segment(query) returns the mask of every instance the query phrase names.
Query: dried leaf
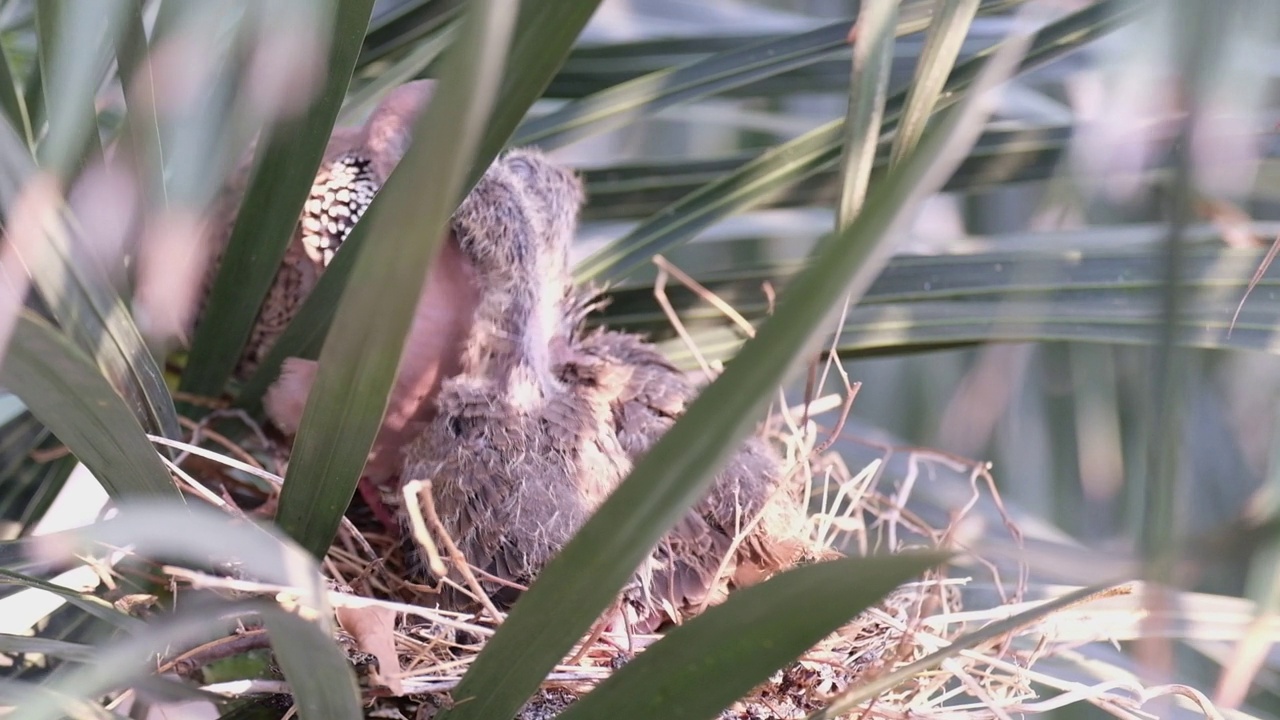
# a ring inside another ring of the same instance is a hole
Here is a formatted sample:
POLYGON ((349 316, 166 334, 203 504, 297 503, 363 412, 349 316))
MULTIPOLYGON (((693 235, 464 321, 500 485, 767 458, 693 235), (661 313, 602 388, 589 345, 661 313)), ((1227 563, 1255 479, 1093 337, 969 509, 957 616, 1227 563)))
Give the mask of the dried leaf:
POLYGON ((399 657, 395 649, 394 634, 396 611, 378 606, 357 607, 337 607, 336 614, 338 622, 343 629, 353 636, 359 648, 375 657, 378 662, 378 669, 370 673, 370 681, 373 685, 386 688, 391 694, 398 696, 403 694, 399 657))

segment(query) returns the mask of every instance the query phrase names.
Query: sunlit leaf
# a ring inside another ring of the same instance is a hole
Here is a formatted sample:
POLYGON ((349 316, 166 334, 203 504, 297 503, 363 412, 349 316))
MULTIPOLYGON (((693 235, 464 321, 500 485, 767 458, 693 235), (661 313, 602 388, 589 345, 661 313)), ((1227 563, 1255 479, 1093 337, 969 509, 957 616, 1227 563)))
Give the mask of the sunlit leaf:
POLYGON ((33 414, 42 422, 86 465, 113 496, 144 495, 174 495, 177 491, 168 473, 133 414, 91 361, 60 332, 25 310, 20 317, 0 374, 0 381, 18 395, 33 414))
POLYGON ((686 718, 690 720, 710 717, 767 679, 772 672, 792 660, 862 610, 870 606, 904 582, 945 559, 943 554, 915 554, 875 558, 850 558, 798 568, 731 595, 728 600, 668 632, 664 638, 623 667, 561 715, 562 720, 582 720, 588 718, 686 718))

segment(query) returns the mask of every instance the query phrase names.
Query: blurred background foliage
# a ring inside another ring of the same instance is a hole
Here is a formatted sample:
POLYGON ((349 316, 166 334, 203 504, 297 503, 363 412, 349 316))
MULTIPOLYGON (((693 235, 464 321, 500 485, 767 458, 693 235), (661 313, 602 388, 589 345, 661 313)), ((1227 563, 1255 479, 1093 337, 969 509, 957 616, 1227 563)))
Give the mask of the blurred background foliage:
MULTIPOLYGON (((1280 658, 1272 649, 1276 603, 1277 400, 1280 396, 1280 277, 1268 269, 1267 249, 1280 231, 1280 175, 1274 138, 1280 4, 1266 0, 1002 0, 961 3, 901 0, 873 187, 885 178, 933 11, 956 4, 974 13, 937 106, 961 100, 991 47, 1014 31, 1017 10, 1029 5, 1041 30, 974 147, 941 193, 924 202, 908 231, 892 238, 894 257, 843 321, 837 342, 847 373, 862 385, 836 448, 853 468, 884 457, 886 482, 913 483, 913 508, 939 527, 971 496, 969 467, 946 457, 990 461, 1002 499, 1022 529, 1034 588, 1147 576, 1203 595, 1176 595, 1171 620, 1143 628, 1170 660, 1162 677, 1226 697, 1230 672, 1244 673, 1247 689, 1232 702, 1253 717, 1280 717, 1280 658), (1263 644, 1251 665, 1244 640, 1252 631, 1263 644)), ((457 0, 383 0, 334 4, 289 0, 254 3, 112 0, 91 12, 70 0, 0 2, 0 159, 7 248, 18 248, 35 289, 13 327, 2 381, 44 419, 37 422, 12 395, 0 443, 0 554, 10 597, 64 568, 26 562, 30 536, 79 524, 51 511, 77 463, 59 448, 72 445, 113 496, 172 493, 166 469, 134 426, 171 439, 199 406, 173 403, 175 376, 186 368, 182 389, 209 396, 228 388, 252 408, 263 380, 227 386, 227 369, 181 353, 174 322, 147 294, 167 273, 136 264, 117 274, 112 203, 135 203, 150 220, 141 245, 171 262, 259 130, 285 122, 269 181, 306 188, 329 124, 357 122, 395 84, 443 72, 467 4, 457 0), (90 230, 25 238, 13 229, 15 215, 58 227, 64 215, 38 189, 50 177, 90 230), (121 197, 117 182, 94 177, 93 160, 116 141, 136 152, 136 197, 121 197), (324 112, 290 116, 293 87, 320 90, 324 112), (131 74, 146 53, 166 53, 150 74, 131 74), (319 73, 327 58, 347 63, 352 77, 319 73), (187 84, 202 88, 200 101, 181 102, 187 84), (95 429, 56 419, 92 416, 95 429)), ((473 154, 480 159, 504 143, 540 145, 584 176, 589 198, 575 254, 581 279, 607 283, 612 302, 597 322, 650 333, 685 368, 698 364, 653 295, 655 252, 758 324, 837 222, 842 129, 851 91, 847 37, 856 0, 604 0, 558 66, 558 48, 510 50, 534 78, 527 99, 506 90, 473 154)), ((667 296, 700 352, 711 362, 732 358, 747 333, 688 288, 670 280, 667 296)), ((128 620, 76 597, 43 624, 51 653, 70 658, 128 620)), ((1140 642, 1089 647, 1056 669, 1089 684, 1139 668, 1140 642)), ((513 33, 572 26, 586 2, 540 11, 525 1, 513 33)), ((1012 558, 996 508, 987 496, 971 547, 1012 558)), ((293 347, 315 357, 337 298, 333 294, 293 347)), ((291 229, 286 202, 250 219, 291 229)), ((1099 717, 1104 710, 1075 706, 1050 712, 1053 717, 1099 717)), ((1148 711, 1159 717, 1200 715, 1172 705, 1148 711)), ((26 298, 26 280, 8 276, 13 297, 26 298)), ((201 341, 235 357, 216 332, 201 341)), ((68 495, 88 503, 94 492, 76 484, 68 495)), ((324 491, 350 496, 354 477, 324 491)), ((85 678, 53 673, 63 690, 85 678)), ((249 256, 263 279, 274 266, 249 256)), ((17 665, 14 678, 43 674, 17 665)))

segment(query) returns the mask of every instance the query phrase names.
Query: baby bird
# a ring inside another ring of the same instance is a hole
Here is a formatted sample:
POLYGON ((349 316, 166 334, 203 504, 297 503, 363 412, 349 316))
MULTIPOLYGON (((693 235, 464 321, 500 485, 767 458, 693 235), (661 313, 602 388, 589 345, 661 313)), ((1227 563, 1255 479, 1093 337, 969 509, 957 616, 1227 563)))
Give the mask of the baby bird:
MULTIPOLYGON (((482 293, 462 352, 461 373, 444 381, 436 399, 437 415, 407 451, 402 479, 432 479, 432 501, 447 531, 471 564, 498 578, 525 585, 556 554, 661 435, 676 421, 695 392, 692 386, 650 346, 634 336, 604 331, 582 334, 581 324, 592 297, 572 287, 567 255, 583 196, 578 179, 535 152, 517 149, 496 162, 462 204, 454 218, 454 234, 477 274, 482 293)), ((644 632, 681 619, 705 603, 721 600, 730 586, 755 581, 799 559, 798 526, 804 519, 797 496, 785 485, 778 458, 764 441, 753 438, 734 457, 713 488, 638 569, 624 592, 624 619, 631 630, 644 632)), ((484 586, 497 601, 515 600, 499 583, 484 586)))

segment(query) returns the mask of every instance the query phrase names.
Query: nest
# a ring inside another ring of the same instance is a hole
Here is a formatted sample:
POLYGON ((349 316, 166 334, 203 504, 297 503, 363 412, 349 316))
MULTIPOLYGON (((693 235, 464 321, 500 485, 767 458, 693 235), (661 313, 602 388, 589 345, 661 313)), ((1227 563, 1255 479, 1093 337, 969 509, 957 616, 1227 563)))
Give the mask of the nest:
MULTIPOLYGON (((341 640, 379 717, 427 718, 449 702, 449 695, 505 615, 478 596, 481 611, 471 614, 436 609, 442 590, 475 595, 472 583, 426 586, 412 581, 413 541, 388 532, 363 500, 358 498, 322 566, 332 584, 341 640)), ((908 508, 910 489, 888 483, 882 460, 851 470, 838 455, 824 449, 841 430, 837 412, 847 401, 834 396, 797 408, 781 408, 771 416, 772 440, 782 448, 789 468, 810 490, 810 516, 803 535, 812 557, 894 551, 915 547, 963 547, 957 539, 967 513, 955 513, 946 527, 934 528, 908 508)), ((961 623, 938 625, 935 620, 961 612, 959 589, 967 580, 934 574, 900 588, 817 645, 722 714, 723 719, 799 718, 821 709, 846 690, 924 656, 967 628, 961 623)), ((209 448, 185 461, 206 486, 216 473, 226 489, 221 500, 253 514, 273 512, 275 488, 287 449, 267 431, 255 428, 235 441, 212 428, 227 425, 250 427, 242 414, 215 413, 192 429, 191 443, 209 448)), ((551 718, 661 637, 657 635, 634 635, 621 639, 596 633, 582 640, 521 712, 519 718, 551 718)), ((871 718, 922 717, 961 717, 947 702, 962 671, 921 676, 880 697, 862 716, 871 718)), ((1015 704, 1033 696, 1022 660, 1005 660, 1003 670, 993 663, 969 678, 970 691, 996 706, 1015 704)), ((193 587, 273 593, 278 589, 168 567, 174 578, 193 587)), ((433 538, 444 563, 464 563, 432 521, 429 503, 416 536, 433 538)), ((271 680, 207 687, 231 696, 287 690, 271 680)), ((974 502, 994 490, 984 467, 968 464, 974 480, 974 502)), ((942 463, 954 468, 963 460, 911 450, 921 464, 942 463)), ((999 589, 1009 603, 1022 600, 1021 574, 1013 587, 999 589)), ((408 492, 385 492, 380 499, 390 507, 404 504, 408 492)), ((971 717, 990 717, 990 711, 975 707, 971 717)), ((994 651, 993 661, 1010 650, 994 651)), ((202 664, 197 651, 191 667, 202 664)), ((991 565, 993 582, 1001 582, 991 565)))
MULTIPOLYGON (((1027 567, 978 558, 967 540, 977 507, 994 512, 1013 547, 1020 545, 1020 532, 1003 509, 986 465, 926 450, 877 446, 843 431, 856 388, 845 380, 844 392, 771 413, 767 435, 782 451, 789 473, 808 490, 809 519, 800 533, 811 557, 893 552, 920 547, 954 549, 967 558, 965 574, 937 572, 902 586, 789 664, 721 714, 721 718, 749 720, 802 718, 828 707, 844 694, 948 646, 960 636, 1026 605, 1027 567), (939 467, 969 476, 970 500, 935 524, 913 510, 917 476, 939 467), (838 441, 872 447, 881 457, 852 469, 833 449, 838 441), (961 607, 966 584, 983 585, 992 600, 982 607, 961 607), (890 460, 907 458, 905 478, 894 478, 886 469, 890 460)), ((376 509, 358 497, 321 567, 330 580, 341 640, 359 677, 372 717, 428 719, 450 703, 449 695, 506 616, 485 598, 476 574, 442 530, 428 501, 408 538, 387 530, 376 509), (431 587, 414 582, 415 541, 461 572, 465 583, 446 579, 431 587), (480 609, 473 614, 438 609, 442 591, 471 595, 480 609)), ((1039 660, 1073 650, 1073 642, 1058 640, 1047 626, 1035 623, 987 641, 908 678, 846 712, 846 718, 998 718, 1084 700, 1125 717, 1135 717, 1149 694, 1140 686, 1087 688, 1033 668, 1039 660), (1059 698, 1040 699, 1047 689, 1059 698)), ((191 427, 191 445, 208 447, 185 459, 203 478, 193 488, 222 483, 222 495, 203 490, 204 497, 233 511, 272 515, 288 448, 241 414, 219 411, 191 427), (214 429, 238 428, 236 438, 214 429)), ((517 716, 524 720, 553 718, 662 636, 634 634, 622 639, 595 631, 580 641, 517 716)), ((166 567, 178 585, 224 592, 276 594, 283 589, 166 567)), ((180 657, 195 678, 203 664, 248 647, 266 647, 264 631, 251 631, 241 638, 193 649, 180 657)), ((289 696, 286 683, 270 679, 206 684, 203 689, 228 696, 289 696)), ((373 505, 402 506, 411 495, 431 498, 412 483, 399 491, 385 490, 373 505)))

